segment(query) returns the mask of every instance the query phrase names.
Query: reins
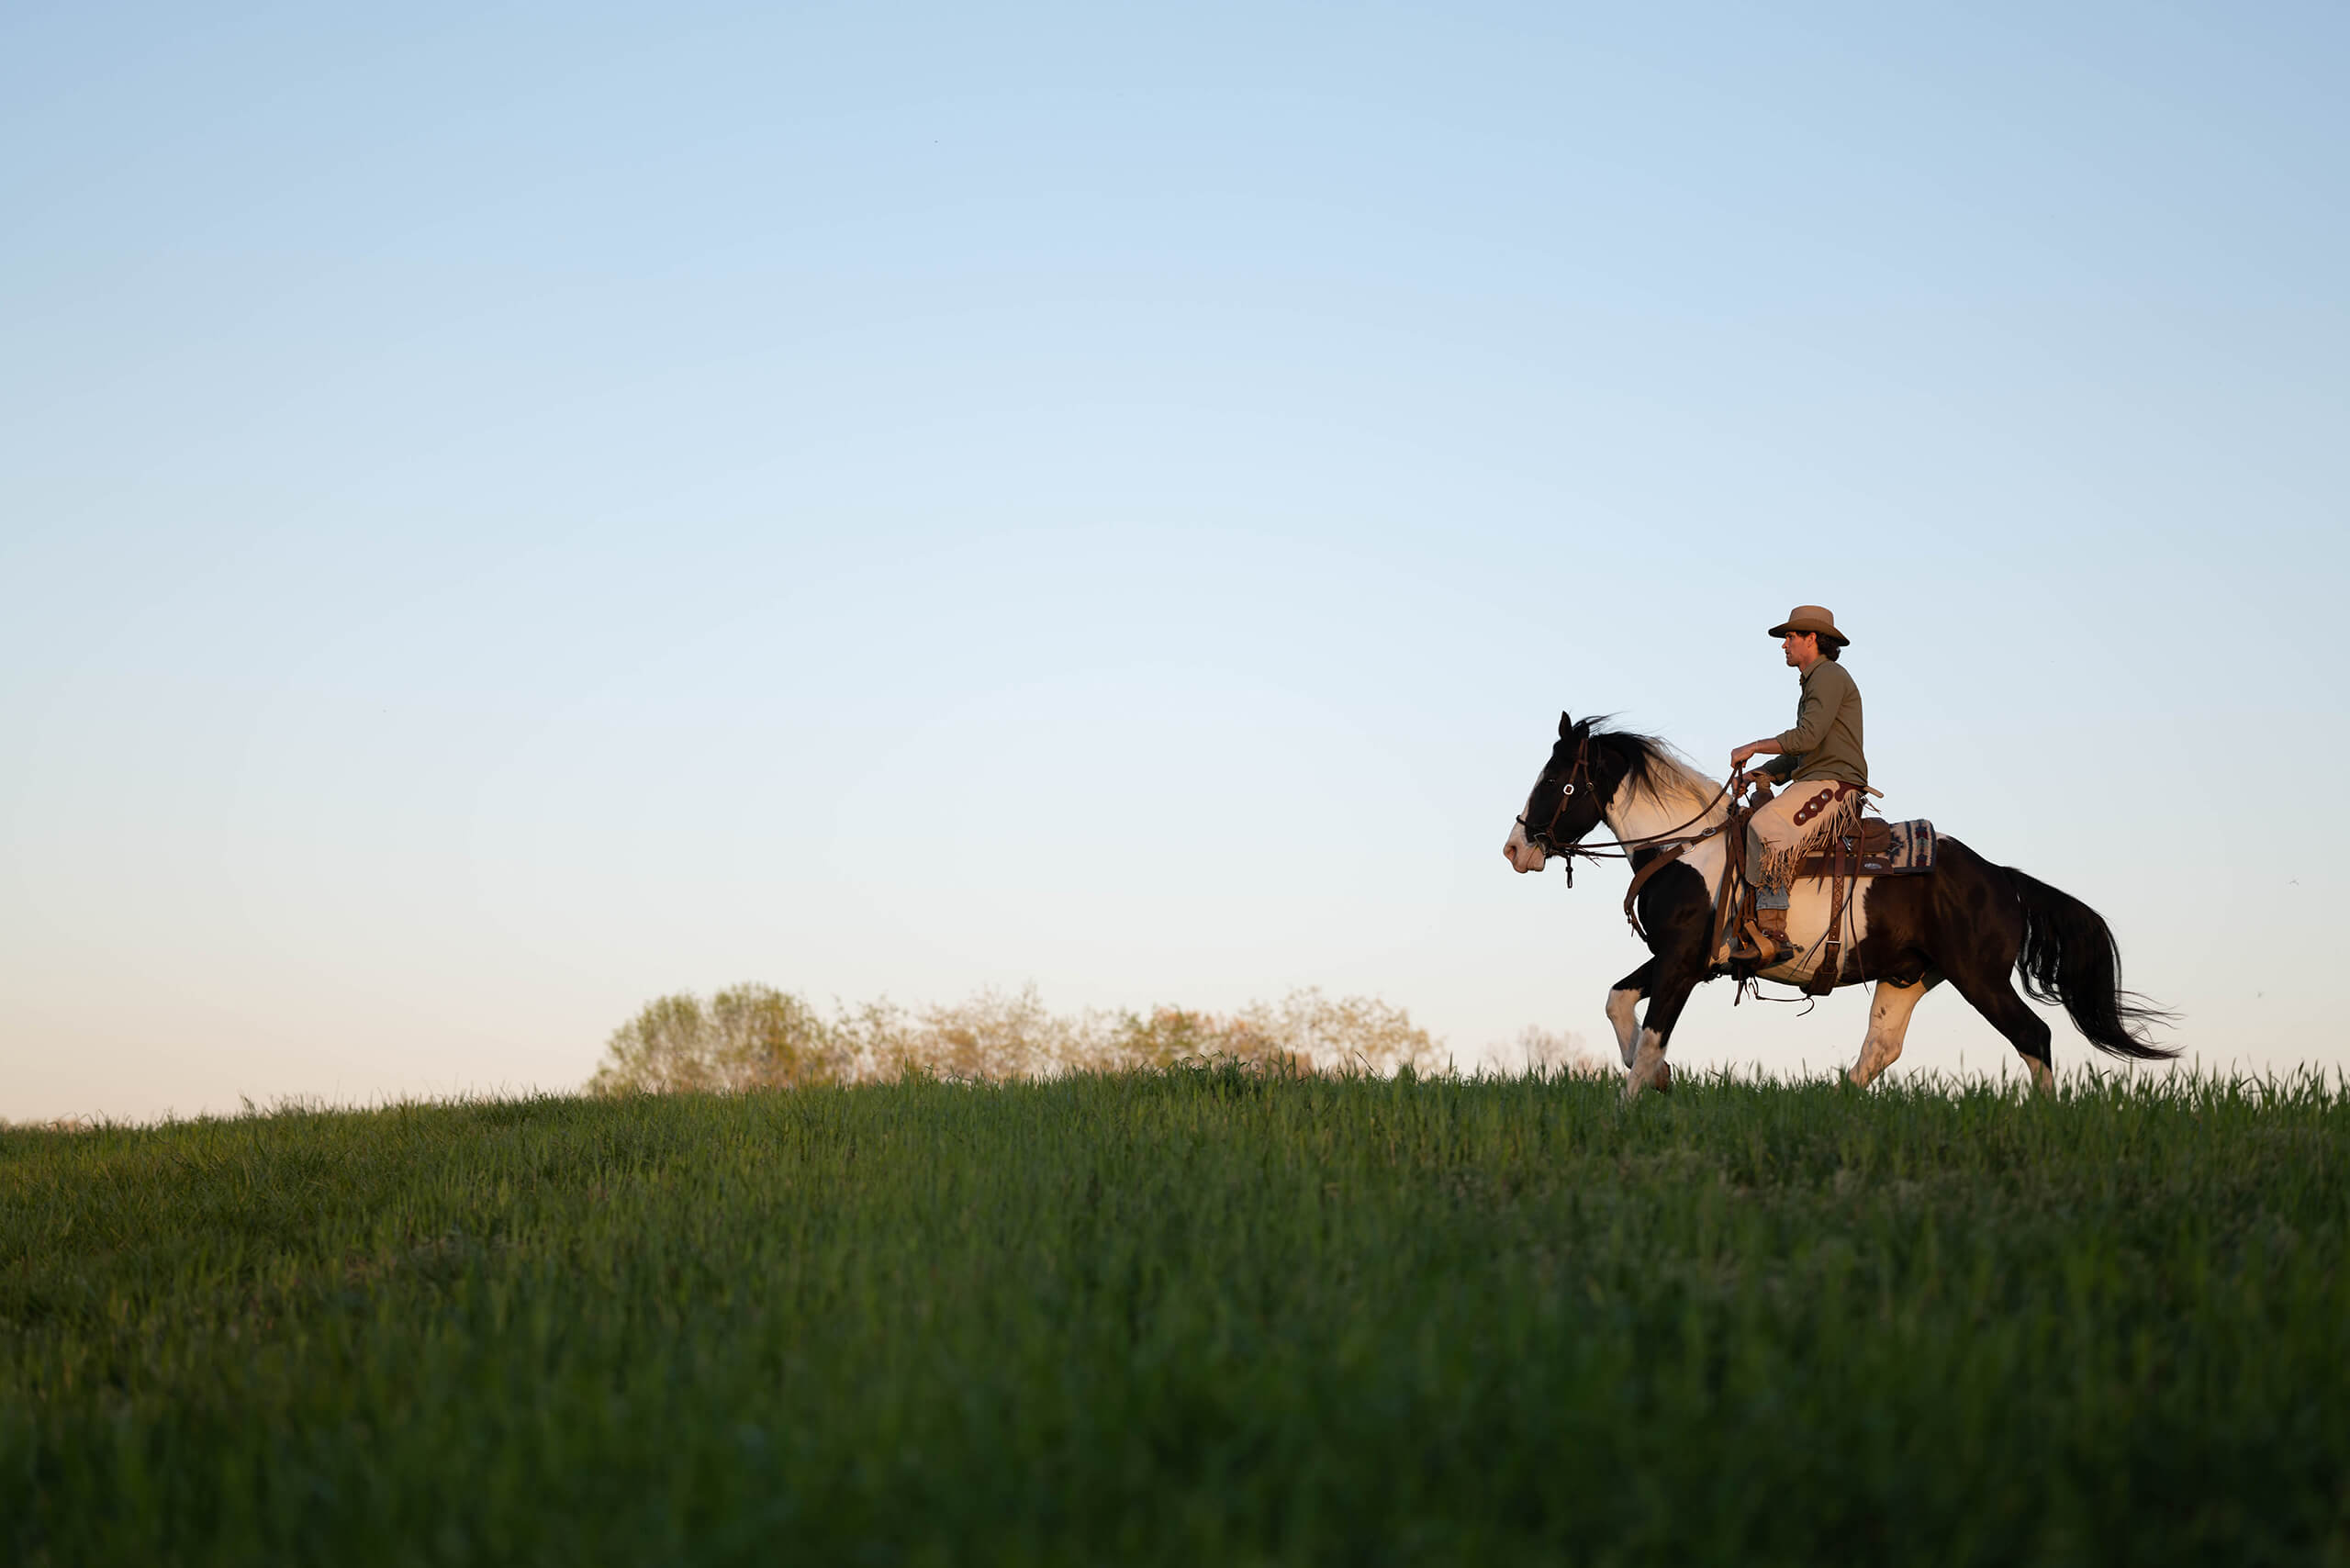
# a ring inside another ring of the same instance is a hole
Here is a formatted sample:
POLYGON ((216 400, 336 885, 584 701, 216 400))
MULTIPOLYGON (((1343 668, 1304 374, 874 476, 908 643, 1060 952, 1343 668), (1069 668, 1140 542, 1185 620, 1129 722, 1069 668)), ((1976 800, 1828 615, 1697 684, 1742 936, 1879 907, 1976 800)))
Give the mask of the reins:
MULTIPOLYGON (((1732 785, 1726 781, 1696 812, 1673 828, 1657 834, 1628 839, 1615 838, 1606 846, 1595 848, 1579 843, 1556 852, 1563 856, 1579 856, 1594 858, 1628 858, 1639 850, 1668 844, 1691 845, 1709 837, 1720 830, 1722 824, 1716 824, 1693 834, 1684 834, 1683 830, 1701 820, 1729 794, 1732 785)), ((1547 835, 1542 844, 1548 848, 1547 835)))

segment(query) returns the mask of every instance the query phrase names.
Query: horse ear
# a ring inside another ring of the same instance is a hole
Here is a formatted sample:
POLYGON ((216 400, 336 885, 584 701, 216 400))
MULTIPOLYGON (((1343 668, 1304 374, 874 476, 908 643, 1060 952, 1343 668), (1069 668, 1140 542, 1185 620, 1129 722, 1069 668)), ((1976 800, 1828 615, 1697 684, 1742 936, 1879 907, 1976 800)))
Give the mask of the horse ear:
POLYGON ((1569 738, 1573 732, 1574 724, 1568 712, 1561 711, 1559 732, 1561 740, 1569 738))

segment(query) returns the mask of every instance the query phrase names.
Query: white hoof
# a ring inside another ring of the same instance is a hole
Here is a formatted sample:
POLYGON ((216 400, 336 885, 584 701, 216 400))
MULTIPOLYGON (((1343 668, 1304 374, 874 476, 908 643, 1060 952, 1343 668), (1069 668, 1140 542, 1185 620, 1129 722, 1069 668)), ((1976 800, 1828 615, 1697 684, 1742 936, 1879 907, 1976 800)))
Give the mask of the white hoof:
POLYGON ((1643 1032, 1625 1084, 1624 1098, 1628 1104, 1648 1090, 1669 1094, 1672 1085, 1672 1072, 1662 1047, 1653 1034, 1643 1032))

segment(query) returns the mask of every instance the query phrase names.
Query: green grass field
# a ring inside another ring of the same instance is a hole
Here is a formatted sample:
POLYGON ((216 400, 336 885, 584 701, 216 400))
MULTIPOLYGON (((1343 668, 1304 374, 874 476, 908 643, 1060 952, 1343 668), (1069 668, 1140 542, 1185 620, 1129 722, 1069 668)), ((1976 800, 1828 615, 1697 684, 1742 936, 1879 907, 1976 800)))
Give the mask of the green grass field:
POLYGON ((1995 1094, 1694 1081, 1626 1113, 1612 1084, 1580 1081, 1329 1081, 1185 1070, 993 1088, 930 1083, 720 1097, 421 1105, 77 1132, 0 1131, 0 1556, 41 1562, 2350 1562, 2350 1097, 2338 1085, 2119 1087, 2032 1103, 1995 1094))

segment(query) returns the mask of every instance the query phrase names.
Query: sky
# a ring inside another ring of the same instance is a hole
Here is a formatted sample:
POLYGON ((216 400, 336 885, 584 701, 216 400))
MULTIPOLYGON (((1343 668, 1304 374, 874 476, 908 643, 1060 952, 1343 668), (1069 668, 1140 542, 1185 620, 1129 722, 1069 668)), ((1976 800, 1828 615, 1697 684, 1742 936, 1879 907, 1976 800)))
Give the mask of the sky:
MULTIPOLYGON (((1033 984, 1053 1008, 1234 1007, 1309 985, 1404 1005, 1466 1067, 1505 1064, 1529 1025, 1608 1044, 1604 991, 1644 956, 1619 918, 1622 869, 1514 876, 1499 850, 1565 709, 1662 734, 1707 768, 1792 722, 1796 684, 1765 631, 1798 601, 1829 604, 1848 632, 1882 803, 2087 900, 2113 924, 2130 982, 2181 1014, 2172 1038, 2205 1070, 2350 1067, 2333 981, 2350 832, 2324 798, 2350 768, 2338 636, 2350 561, 2350 9, 2309 6, 166 6, 24 4, 0 13, 0 1118, 126 1117, 579 1086, 611 1031, 654 996, 754 980, 823 1000, 939 1002, 1033 984)), ((1673 1041, 1682 1067, 1825 1073, 1856 1053, 1867 993, 1770 1007, 1702 989, 1673 1041)), ((2006 1042, 1947 991, 1922 1005, 1897 1074, 2014 1071, 2006 1042)), ((2057 1018, 2059 1073, 2109 1066, 2057 1018)))

